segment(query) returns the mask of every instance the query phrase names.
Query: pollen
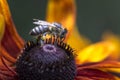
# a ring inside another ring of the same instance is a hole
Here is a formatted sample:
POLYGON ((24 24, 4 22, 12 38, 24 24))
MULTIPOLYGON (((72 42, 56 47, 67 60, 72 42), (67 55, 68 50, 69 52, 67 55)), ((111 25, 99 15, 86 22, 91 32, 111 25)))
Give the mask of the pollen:
POLYGON ((75 61, 74 59, 75 55, 74 51, 70 46, 59 39, 53 39, 55 40, 50 39, 46 39, 48 40, 45 40, 43 45, 37 44, 33 42, 29 42, 32 44, 26 44, 24 49, 22 53, 18 59, 16 63, 16 70, 18 74, 20 80, 74 80, 74 78, 76 74, 76 68, 75 61))

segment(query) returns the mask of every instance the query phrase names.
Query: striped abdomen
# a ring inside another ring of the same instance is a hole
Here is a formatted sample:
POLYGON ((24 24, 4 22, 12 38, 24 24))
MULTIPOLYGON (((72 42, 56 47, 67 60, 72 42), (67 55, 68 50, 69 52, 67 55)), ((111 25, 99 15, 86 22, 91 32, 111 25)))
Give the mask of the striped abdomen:
POLYGON ((40 25, 32 29, 29 33, 31 35, 36 36, 44 33, 48 31, 49 31, 49 26, 47 25, 40 25))

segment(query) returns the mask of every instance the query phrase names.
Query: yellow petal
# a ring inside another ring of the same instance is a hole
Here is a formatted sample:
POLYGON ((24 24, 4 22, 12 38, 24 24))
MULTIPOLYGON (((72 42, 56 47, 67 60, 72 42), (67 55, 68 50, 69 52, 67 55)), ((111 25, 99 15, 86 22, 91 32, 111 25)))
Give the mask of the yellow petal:
POLYGON ((5 57, 5 59, 9 60, 7 61, 15 62, 16 57, 18 56, 20 51, 23 46, 23 41, 19 35, 18 34, 15 28, 15 26, 12 20, 8 5, 6 0, 0 0, 0 12, 3 16, 5 20, 5 30, 4 35, 1 41, 1 43, 0 50, 1 48, 0 52, 3 57, 5 57))
POLYGON ((107 68, 101 68, 106 71, 106 70, 111 72, 120 74, 120 68, 109 68, 105 69, 107 68))
POLYGON ((87 39, 80 35, 79 34, 78 30, 77 30, 75 25, 76 23, 75 24, 76 20, 76 8, 75 1, 73 0, 49 0, 48 3, 47 14, 47 18, 46 16, 47 21, 52 22, 56 21, 57 22, 62 23, 62 25, 68 29, 68 33, 66 41, 74 48, 78 50, 86 46, 87 44, 88 46, 89 41, 87 39))
POLYGON ((5 23, 3 15, 0 13, 0 43, 1 45, 1 40, 4 33, 5 23))
POLYGON ((75 1, 73 0, 48 0, 47 14, 46 19, 47 21, 52 22, 58 22, 62 24, 62 25, 68 29, 68 33, 70 33, 72 29, 75 25, 76 20, 75 22, 76 18, 76 10, 75 1))
POLYGON ((87 62, 98 62, 103 60, 107 58, 110 54, 114 53, 114 49, 115 51, 114 46, 114 45, 108 42, 102 41, 104 42, 98 42, 100 43, 93 44, 87 47, 81 51, 79 51, 77 55, 78 55, 76 58, 76 60, 77 64, 81 64, 87 62))
POLYGON ((75 28, 74 26, 73 30, 72 30, 70 35, 68 36, 71 36, 67 39, 67 43, 71 45, 72 47, 76 49, 76 51, 81 50, 85 47, 89 45, 90 44, 90 40, 88 40, 88 39, 81 35, 80 34, 76 26, 75 28))
POLYGON ((113 44, 114 49, 114 53, 110 55, 110 59, 119 60, 120 56, 120 35, 118 36, 119 35, 115 35, 112 33, 108 32, 103 35, 103 40, 108 42, 112 44, 113 44))

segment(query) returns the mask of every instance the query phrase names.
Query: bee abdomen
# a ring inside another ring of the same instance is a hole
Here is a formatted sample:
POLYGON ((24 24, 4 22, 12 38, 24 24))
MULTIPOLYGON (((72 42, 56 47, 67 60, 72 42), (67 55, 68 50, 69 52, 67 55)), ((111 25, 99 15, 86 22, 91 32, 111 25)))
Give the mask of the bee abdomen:
POLYGON ((28 34, 35 36, 43 33, 44 32, 44 28, 42 26, 38 26, 34 28, 30 31, 30 33, 28 34))

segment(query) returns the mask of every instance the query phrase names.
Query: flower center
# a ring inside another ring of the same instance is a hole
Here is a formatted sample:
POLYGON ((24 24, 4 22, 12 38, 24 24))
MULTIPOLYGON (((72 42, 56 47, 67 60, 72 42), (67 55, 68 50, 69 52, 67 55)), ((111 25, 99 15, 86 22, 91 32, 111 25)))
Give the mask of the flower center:
POLYGON ((64 43, 61 41, 59 41, 55 40, 54 43, 49 41, 49 43, 43 43, 45 44, 41 46, 37 44, 36 43, 33 47, 29 46, 28 47, 28 48, 24 50, 21 56, 17 61, 16 66, 16 70, 18 74, 19 79, 22 80, 74 80, 75 75, 76 71, 76 67, 74 57, 73 51, 71 47, 65 43, 64 43))
POLYGON ((43 46, 43 50, 47 52, 56 52, 56 50, 55 46, 48 44, 47 44, 43 46))

